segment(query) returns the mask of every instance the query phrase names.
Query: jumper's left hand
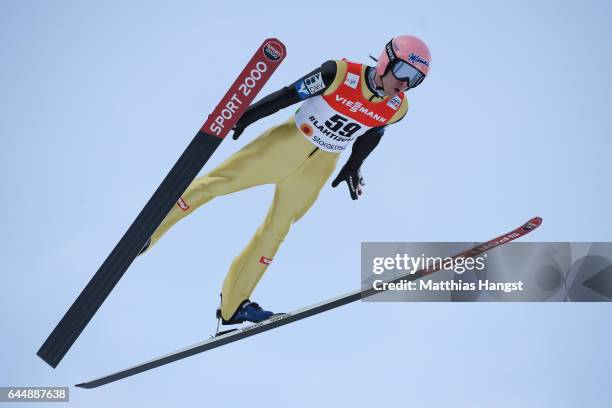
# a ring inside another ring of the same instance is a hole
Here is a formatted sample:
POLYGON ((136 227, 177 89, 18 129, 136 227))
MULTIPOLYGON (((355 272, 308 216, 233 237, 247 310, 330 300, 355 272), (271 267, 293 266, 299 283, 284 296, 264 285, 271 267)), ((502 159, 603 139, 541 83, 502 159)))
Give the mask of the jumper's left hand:
POLYGON ((337 187, 341 182, 346 181, 349 188, 349 192, 353 200, 357 200, 359 196, 363 194, 363 187, 365 183, 359 169, 357 170, 350 170, 345 167, 344 166, 332 183, 332 187, 337 187))

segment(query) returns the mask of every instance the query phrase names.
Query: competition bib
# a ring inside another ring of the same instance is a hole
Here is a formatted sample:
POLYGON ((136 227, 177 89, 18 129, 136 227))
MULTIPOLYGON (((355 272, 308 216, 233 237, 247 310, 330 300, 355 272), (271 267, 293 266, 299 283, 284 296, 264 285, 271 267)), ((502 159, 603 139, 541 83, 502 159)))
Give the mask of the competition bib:
POLYGON ((336 90, 328 95, 318 96, 307 99, 296 113, 296 125, 308 140, 322 150, 339 153, 348 147, 353 140, 371 128, 386 125, 402 103, 403 93, 393 98, 383 100, 379 102, 369 102, 362 94, 361 87, 364 80, 361 64, 347 62, 347 71, 343 81, 336 90))

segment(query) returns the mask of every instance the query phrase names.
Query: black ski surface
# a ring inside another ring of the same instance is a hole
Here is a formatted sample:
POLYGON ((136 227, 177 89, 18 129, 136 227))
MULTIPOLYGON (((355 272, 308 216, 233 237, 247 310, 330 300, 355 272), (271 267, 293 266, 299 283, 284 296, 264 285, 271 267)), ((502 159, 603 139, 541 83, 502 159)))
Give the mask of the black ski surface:
MULTIPOLYGON (((289 324, 323 312, 331 310, 381 292, 370 288, 366 290, 358 290, 288 313, 275 316, 265 321, 242 328, 198 343, 154 359, 88 382, 80 383, 75 386, 88 389, 97 387, 200 353, 270 330, 289 324)), ((541 217, 535 217, 515 230, 455 255, 450 258, 467 258, 475 256, 521 237, 527 234, 541 225, 542 221, 541 217)), ((440 270, 432 268, 418 271, 412 274, 403 275, 391 281, 395 283, 404 280, 413 281, 440 270)))
POLYGON ((251 102, 286 56, 285 46, 277 39, 271 38, 263 42, 221 101, 196 135, 127 231, 37 352, 37 355, 54 368, 57 366, 108 296, 153 233, 206 163, 251 102))

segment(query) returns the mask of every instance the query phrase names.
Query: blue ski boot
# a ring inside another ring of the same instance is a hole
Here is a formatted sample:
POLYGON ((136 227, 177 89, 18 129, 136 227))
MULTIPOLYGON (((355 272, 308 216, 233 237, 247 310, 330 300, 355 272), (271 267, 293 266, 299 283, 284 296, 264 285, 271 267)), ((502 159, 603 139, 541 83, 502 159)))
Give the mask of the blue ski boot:
POLYGON ((231 318, 228 320, 223 319, 221 315, 221 310, 217 309, 216 315, 223 325, 230 325, 243 323, 244 321, 255 323, 263 321, 274 315, 274 312, 263 310, 258 304, 247 299, 248 300, 243 301, 231 318))

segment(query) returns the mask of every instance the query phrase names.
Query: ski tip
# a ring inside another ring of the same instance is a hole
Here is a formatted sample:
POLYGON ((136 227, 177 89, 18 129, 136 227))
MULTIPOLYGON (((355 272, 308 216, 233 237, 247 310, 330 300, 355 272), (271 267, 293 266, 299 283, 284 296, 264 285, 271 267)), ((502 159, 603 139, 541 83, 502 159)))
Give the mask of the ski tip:
POLYGON ((264 40, 264 44, 268 43, 269 42, 275 42, 277 43, 285 49, 285 46, 283 42, 277 38, 275 37, 271 37, 264 40))
POLYGON ((538 216, 533 218, 523 225, 523 229, 526 230, 533 230, 537 228, 542 224, 543 220, 541 217, 538 216))
POLYGON ((93 387, 88 386, 88 383, 81 383, 79 384, 75 384, 75 387, 83 388, 88 389, 93 387))
POLYGON ((262 43, 262 47, 266 56, 270 57, 274 61, 281 61, 285 58, 287 54, 287 50, 285 45, 278 39, 274 37, 268 38, 262 43))

